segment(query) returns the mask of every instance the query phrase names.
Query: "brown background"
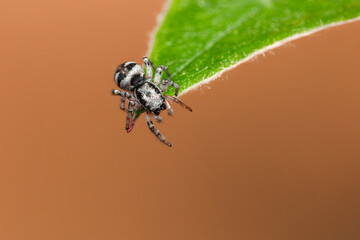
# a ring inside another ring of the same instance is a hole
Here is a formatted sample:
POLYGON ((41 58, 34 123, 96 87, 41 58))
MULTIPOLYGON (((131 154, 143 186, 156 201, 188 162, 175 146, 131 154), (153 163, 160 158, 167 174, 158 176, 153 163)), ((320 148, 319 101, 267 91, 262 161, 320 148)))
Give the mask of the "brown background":
POLYGON ((111 95, 110 90, 115 87, 113 72, 117 64, 130 60, 140 61, 147 49, 148 35, 155 25, 157 14, 162 10, 163 0, 153 1, 94 0, 90 1, 18 1, 2 0, 0 4, 0 148, 0 239, 11 240, 102 239, 157 240, 184 239, 360 239, 360 126, 360 43, 360 22, 333 28, 293 42, 244 64, 229 72, 209 85, 184 95, 181 99, 193 107, 194 113, 189 113, 174 104, 175 116, 170 118, 163 114, 164 122, 156 125, 174 146, 169 148, 159 142, 149 131, 142 116, 131 134, 125 133, 125 113, 119 110, 120 98, 111 95))

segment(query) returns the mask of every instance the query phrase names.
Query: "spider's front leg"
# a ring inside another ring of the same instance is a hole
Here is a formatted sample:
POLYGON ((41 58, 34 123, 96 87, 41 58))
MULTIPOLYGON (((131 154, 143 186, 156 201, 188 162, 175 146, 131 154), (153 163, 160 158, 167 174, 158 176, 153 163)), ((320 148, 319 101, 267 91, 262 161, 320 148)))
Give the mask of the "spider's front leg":
POLYGON ((130 93, 122 91, 115 89, 111 91, 114 95, 118 95, 122 97, 121 98, 120 109, 126 111, 125 108, 125 102, 126 98, 130 99, 131 95, 130 93))
POLYGON ((146 72, 146 79, 152 79, 152 73, 153 75, 152 70, 156 71, 155 70, 155 67, 149 58, 145 57, 143 57, 143 60, 146 72))
POLYGON ((175 96, 178 96, 179 89, 179 85, 175 83, 168 79, 164 79, 161 83, 160 88, 163 91, 161 92, 165 92, 166 91, 168 86, 171 86, 175 88, 175 96))
POLYGON ((149 128, 153 133, 160 141, 164 143, 170 147, 173 145, 170 142, 166 141, 164 136, 155 128, 147 111, 145 114, 145 118, 147 122, 149 128))
POLYGON ((156 70, 155 73, 154 81, 153 81, 155 85, 159 85, 160 84, 162 71, 164 70, 167 74, 169 76, 171 75, 168 70, 168 68, 162 65, 159 65, 156 70))

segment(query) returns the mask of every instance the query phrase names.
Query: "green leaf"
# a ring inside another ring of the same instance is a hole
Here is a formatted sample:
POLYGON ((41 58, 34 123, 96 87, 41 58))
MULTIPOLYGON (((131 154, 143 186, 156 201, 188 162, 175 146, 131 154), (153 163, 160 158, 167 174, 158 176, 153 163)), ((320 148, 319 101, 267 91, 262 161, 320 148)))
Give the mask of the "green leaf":
MULTIPOLYGON (((167 13, 155 37, 150 57, 155 64, 168 66, 172 74, 171 79, 181 86, 180 92, 185 90, 197 83, 209 78, 229 67, 237 63, 258 50, 299 33, 303 33, 329 24, 354 18, 360 16, 360 0, 173 0, 167 13)), ((174 90, 170 88, 166 94, 173 94, 174 90)))

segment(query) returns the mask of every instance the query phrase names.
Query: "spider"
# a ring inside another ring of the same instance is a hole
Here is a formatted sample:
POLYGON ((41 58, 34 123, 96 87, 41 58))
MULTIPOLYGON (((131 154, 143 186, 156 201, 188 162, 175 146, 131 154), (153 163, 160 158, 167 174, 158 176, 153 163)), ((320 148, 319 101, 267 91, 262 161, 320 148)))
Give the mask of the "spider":
POLYGON ((116 89, 112 90, 112 94, 121 96, 120 108, 127 112, 126 125, 125 129, 128 133, 133 129, 135 122, 140 115, 141 114, 133 115, 134 111, 145 112, 145 118, 149 128, 156 136, 160 141, 171 147, 173 145, 166 140, 164 136, 155 128, 150 116, 154 117, 158 123, 162 121, 162 119, 159 115, 161 111, 167 109, 168 114, 172 116, 173 114, 173 110, 168 101, 169 100, 179 104, 183 107, 192 112, 192 109, 175 97, 168 95, 163 95, 169 85, 175 88, 175 96, 178 96, 179 87, 177 84, 168 79, 161 80, 161 76, 163 69, 169 77, 170 75, 167 67, 161 65, 156 68, 148 57, 143 58, 146 75, 142 67, 135 62, 126 62, 118 66, 115 71, 114 78, 115 82, 121 89, 126 91, 121 91, 116 89), (125 101, 127 97, 129 100, 128 108, 125 110, 125 101), (152 74, 153 76, 152 70, 155 70, 155 75, 153 79, 152 74))

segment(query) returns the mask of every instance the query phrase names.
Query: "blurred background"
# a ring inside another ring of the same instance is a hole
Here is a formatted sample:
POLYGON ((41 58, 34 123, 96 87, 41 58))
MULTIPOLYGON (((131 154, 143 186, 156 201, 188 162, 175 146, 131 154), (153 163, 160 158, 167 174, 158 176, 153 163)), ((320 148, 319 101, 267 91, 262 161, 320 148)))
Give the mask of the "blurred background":
POLYGON ((155 125, 174 146, 169 148, 157 140, 148 129, 142 115, 131 134, 125 133, 125 113, 119 109, 120 98, 111 95, 111 89, 116 88, 112 74, 119 63, 132 60, 140 63, 148 48, 149 35, 155 27, 157 17, 163 8, 164 0, 145 1, 99 0, 81 1, 1 0, 0 8, 0 239, 12 240, 71 239, 131 239, 138 240, 158 239, 360 239, 360 126, 360 93, 360 22, 338 26, 292 42, 241 65, 225 74, 218 80, 184 95, 181 99, 194 109, 193 114, 174 104, 175 117, 163 116, 165 122, 155 125))

